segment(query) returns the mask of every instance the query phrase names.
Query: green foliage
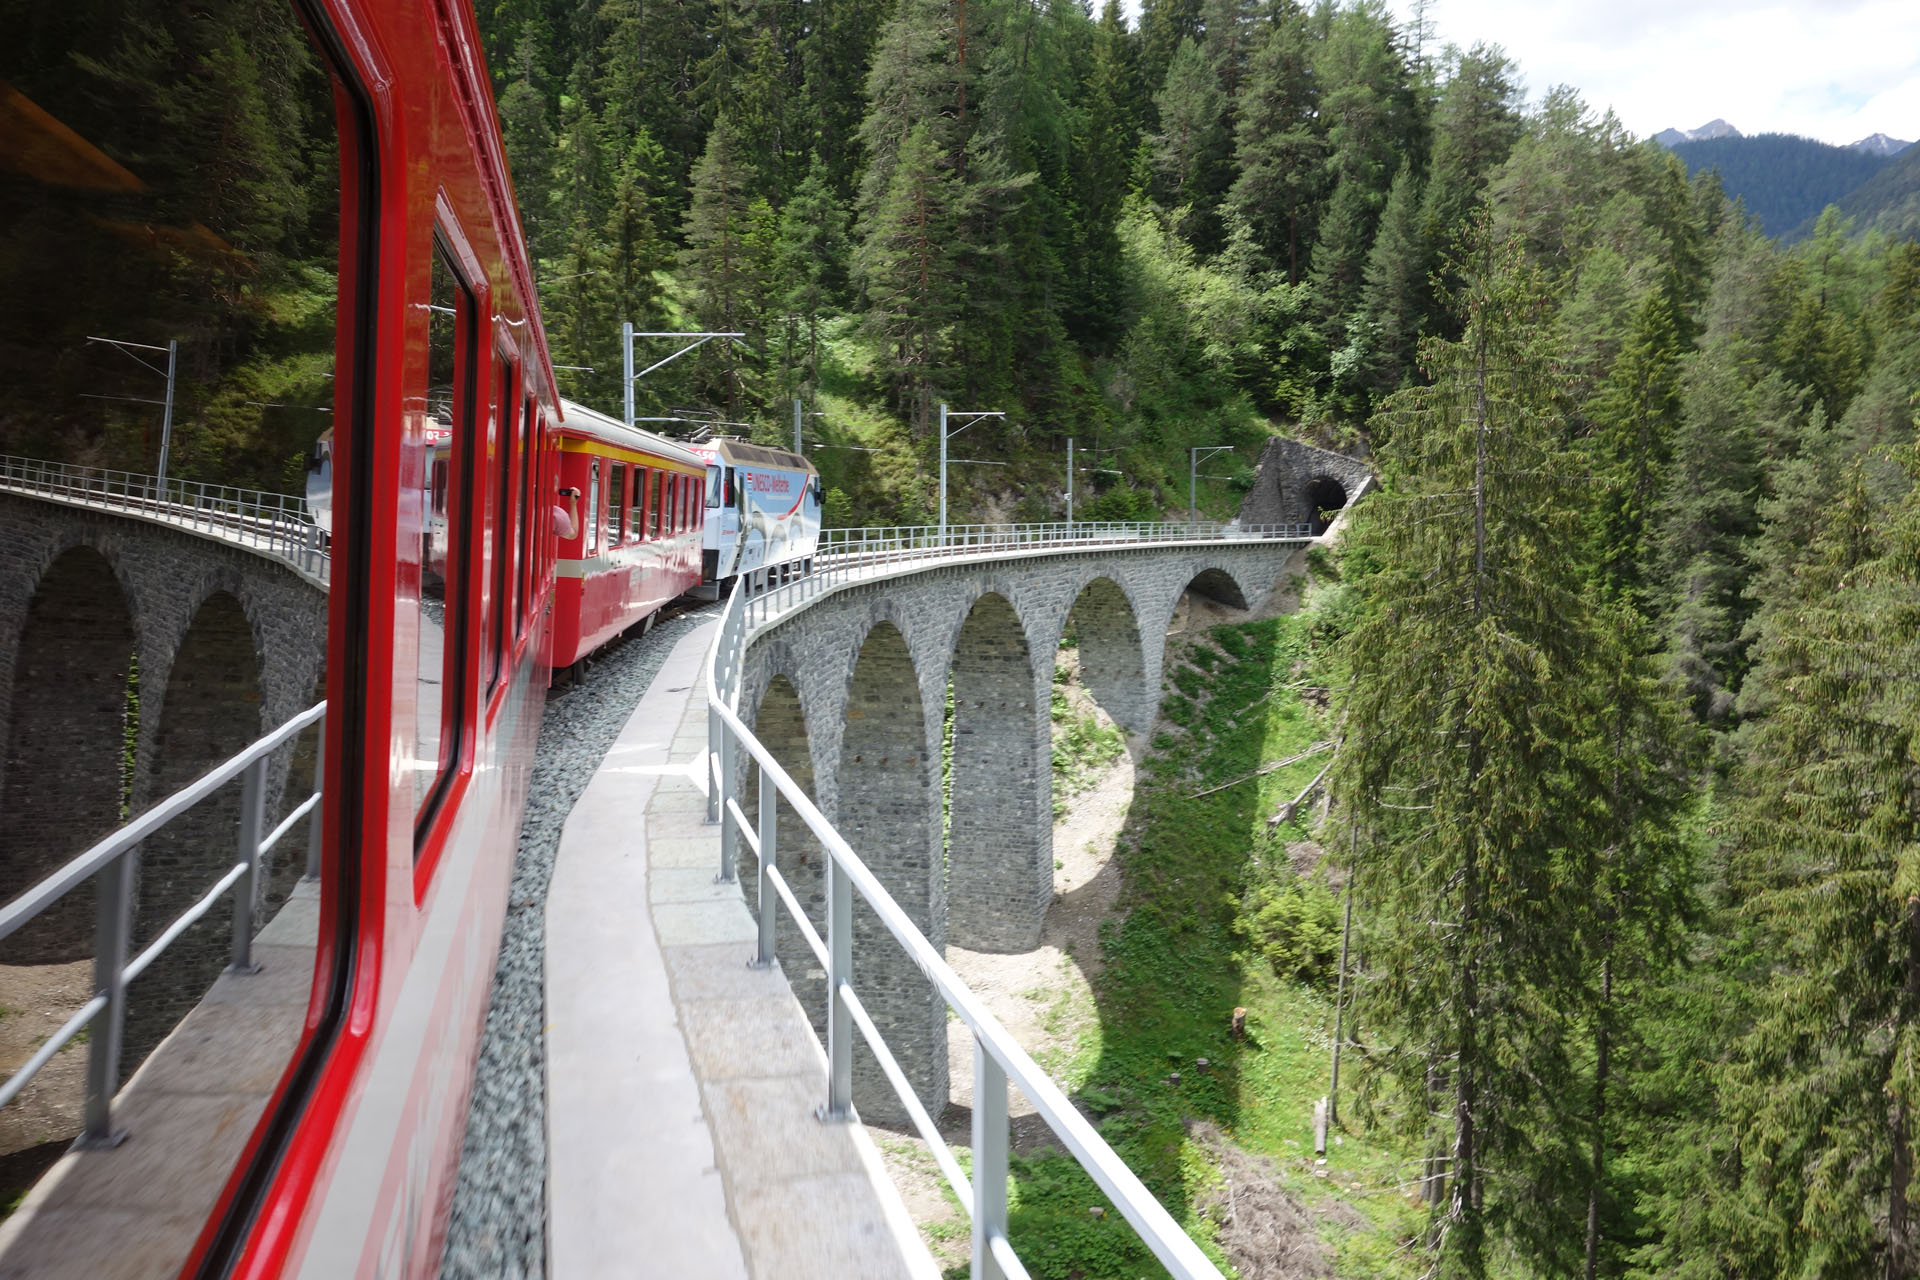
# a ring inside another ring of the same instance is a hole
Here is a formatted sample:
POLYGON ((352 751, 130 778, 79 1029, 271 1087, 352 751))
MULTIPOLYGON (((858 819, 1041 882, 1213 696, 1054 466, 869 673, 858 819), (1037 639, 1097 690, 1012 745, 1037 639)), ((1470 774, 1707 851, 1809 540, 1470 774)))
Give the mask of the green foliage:
POLYGON ((1282 884, 1264 884, 1254 890, 1243 905, 1236 927, 1279 978, 1325 987, 1331 984, 1339 950, 1341 920, 1339 902, 1319 879, 1301 879, 1282 884))

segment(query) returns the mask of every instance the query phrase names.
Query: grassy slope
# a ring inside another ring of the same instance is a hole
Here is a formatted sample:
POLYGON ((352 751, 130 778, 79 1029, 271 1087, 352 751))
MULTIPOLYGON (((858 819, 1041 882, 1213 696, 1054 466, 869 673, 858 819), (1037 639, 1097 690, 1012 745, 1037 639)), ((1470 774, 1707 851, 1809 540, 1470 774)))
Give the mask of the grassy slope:
MULTIPOLYGON (((1165 715, 1181 727, 1158 738, 1146 762, 1117 855, 1125 872, 1119 920, 1102 931, 1107 966, 1095 984, 1099 1015, 1060 1079, 1098 1117, 1103 1134, 1219 1262, 1215 1225, 1190 1207, 1219 1177, 1203 1145, 1188 1134, 1189 1121, 1210 1120, 1243 1149, 1274 1157, 1284 1187, 1319 1218, 1340 1276, 1412 1274, 1402 1243, 1418 1230, 1419 1216, 1398 1189, 1404 1154, 1349 1132, 1333 1150, 1326 1177, 1316 1177, 1311 1147, 1312 1101, 1325 1092, 1333 1008, 1329 993, 1279 978, 1236 928, 1243 898, 1255 885, 1288 879, 1286 843, 1306 838, 1298 825, 1269 833, 1265 819, 1325 764, 1321 756, 1197 799, 1192 794, 1301 751, 1327 735, 1319 713, 1282 685, 1295 681, 1308 658, 1302 617, 1218 628, 1184 652, 1169 652, 1165 715), (1247 1039, 1234 1042, 1228 1028, 1235 1005, 1249 1009, 1247 1039)), ((1014 1241, 1037 1277, 1090 1280, 1163 1274, 1129 1228, 1068 1157, 1044 1154, 1019 1163, 1012 1224, 1014 1241)))

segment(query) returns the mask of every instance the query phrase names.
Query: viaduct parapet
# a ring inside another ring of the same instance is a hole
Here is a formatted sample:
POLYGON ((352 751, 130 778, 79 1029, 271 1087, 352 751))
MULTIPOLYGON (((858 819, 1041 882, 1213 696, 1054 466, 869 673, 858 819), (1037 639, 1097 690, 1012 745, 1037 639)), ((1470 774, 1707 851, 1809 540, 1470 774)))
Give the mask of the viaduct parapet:
MULTIPOLYGON (((1129 731, 1148 732, 1157 716, 1166 637, 1180 599, 1188 590, 1240 608, 1256 606, 1296 567, 1300 543, 1168 543, 1027 554, 1014 559, 947 562, 838 588, 798 611, 776 619, 750 638, 743 665, 740 715, 874 871, 933 944, 1007 953, 1035 948, 1054 889, 1050 693, 1061 638, 1070 634, 1078 649, 1084 684, 1102 709, 1129 731), (944 727, 952 696, 951 774, 945 837, 942 819, 944 727)), ((946 1006, 862 904, 855 904, 855 984, 924 1103, 937 1115, 948 1099, 946 1006)), ((781 806, 779 863, 818 929, 826 930, 823 855, 806 827, 781 806)), ((779 958, 818 1030, 825 1027, 825 978, 796 929, 780 933, 779 958)), ((904 1113, 862 1043, 856 1053, 855 1100, 868 1118, 899 1118, 904 1113)), ((742 879, 751 902, 756 885, 751 852, 742 847, 742 879)))

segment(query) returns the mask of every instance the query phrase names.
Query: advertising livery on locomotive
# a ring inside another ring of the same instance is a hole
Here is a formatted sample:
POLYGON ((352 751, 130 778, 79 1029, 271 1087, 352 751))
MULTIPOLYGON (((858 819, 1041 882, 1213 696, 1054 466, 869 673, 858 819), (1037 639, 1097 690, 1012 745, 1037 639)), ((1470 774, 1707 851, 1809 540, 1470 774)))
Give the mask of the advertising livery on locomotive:
POLYGON ((733 439, 723 439, 695 447, 706 462, 706 524, 702 550, 702 579, 709 595, 723 594, 727 583, 741 574, 751 574, 765 567, 809 563, 817 548, 821 526, 822 500, 819 476, 813 464, 801 455, 733 439))

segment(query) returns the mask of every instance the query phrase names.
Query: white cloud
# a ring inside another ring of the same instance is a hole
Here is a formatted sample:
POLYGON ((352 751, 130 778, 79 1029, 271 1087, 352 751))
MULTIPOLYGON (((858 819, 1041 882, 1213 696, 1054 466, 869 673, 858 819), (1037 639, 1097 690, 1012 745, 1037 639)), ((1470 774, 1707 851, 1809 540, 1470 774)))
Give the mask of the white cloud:
MULTIPOLYGON (((1439 40, 1467 45, 1482 39, 1502 44, 1517 63, 1533 97, 1554 84, 1573 84, 1595 108, 1612 108, 1628 128, 1643 136, 1671 126, 1691 128, 1721 116, 1746 133, 1788 131, 1842 144, 1877 131, 1909 139, 1920 137, 1920 6, 1909 0, 1776 0, 1762 5, 1731 0, 1612 0, 1604 5, 1555 3, 1551 7, 1508 0, 1436 0, 1428 14, 1439 40)), ((1404 21, 1412 5, 1397 0, 1394 8, 1404 21)))
MULTIPOLYGON (((1497 43, 1515 60, 1532 100, 1554 85, 1571 84, 1596 109, 1612 108, 1627 127, 1643 137, 1668 127, 1693 128, 1719 116, 1746 133, 1791 132, 1843 144, 1879 131, 1908 140, 1920 139, 1920 3, 1915 0, 1766 0, 1585 0, 1434 0, 1428 14, 1437 44, 1497 43)), ((1409 20, 1412 0, 1391 0, 1401 22, 1409 20)))

